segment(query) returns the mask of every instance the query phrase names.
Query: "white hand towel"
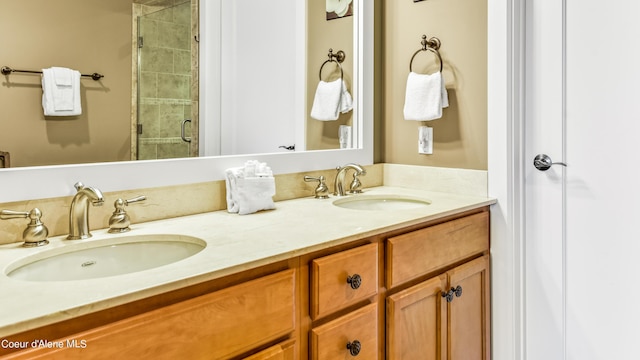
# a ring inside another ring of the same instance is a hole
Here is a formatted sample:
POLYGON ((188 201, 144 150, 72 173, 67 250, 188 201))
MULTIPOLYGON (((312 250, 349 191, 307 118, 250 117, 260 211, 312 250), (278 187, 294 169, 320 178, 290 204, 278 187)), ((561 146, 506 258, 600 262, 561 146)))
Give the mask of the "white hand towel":
POLYGON ((77 71, 63 68, 51 68, 47 69, 43 69, 42 82, 43 95, 42 100, 43 111, 46 116, 74 116, 82 114, 80 92, 80 78, 81 74, 77 71))
POLYGON ((344 81, 342 81, 342 88, 340 108, 340 112, 342 113, 346 113, 352 110, 353 108, 353 102, 352 97, 348 90, 344 81))
POLYGON ((228 212, 233 213, 237 213, 239 210, 239 206, 237 201, 238 195, 237 196, 238 188, 238 179, 243 176, 243 168, 239 167, 235 168, 230 168, 225 170, 226 182, 225 180, 226 188, 226 194, 227 208, 228 212))
POLYGON ((275 195, 275 181, 273 177, 252 177, 252 178, 238 179, 238 192, 237 196, 239 208, 238 210, 238 214, 243 215, 254 213, 263 210, 268 210, 275 209, 275 204, 272 197, 275 195))
POLYGON ((338 79, 330 82, 320 81, 317 87, 311 111, 311 117, 315 119, 324 121, 337 120, 341 109, 341 99, 343 94, 342 79, 338 79))
POLYGON ((449 106, 448 99, 448 95, 445 86, 445 82, 440 72, 428 75, 411 72, 408 77, 406 89, 404 109, 404 116, 405 120, 427 121, 437 119, 442 117, 442 109, 449 106))
POLYGON ((256 161, 247 161, 244 167, 229 168, 225 170, 226 184, 226 189, 227 211, 231 213, 237 213, 241 215, 254 213, 258 211, 275 209, 275 204, 273 200, 275 193, 275 181, 271 169, 264 163, 260 163, 256 161))

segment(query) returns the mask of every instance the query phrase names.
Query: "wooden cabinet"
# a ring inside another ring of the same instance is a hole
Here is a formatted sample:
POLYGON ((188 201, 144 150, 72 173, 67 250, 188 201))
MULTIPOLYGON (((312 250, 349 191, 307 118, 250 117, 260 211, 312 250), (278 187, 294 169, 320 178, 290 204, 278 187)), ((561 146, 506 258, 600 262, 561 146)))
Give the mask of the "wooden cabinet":
POLYGON ((295 330, 295 270, 287 270, 238 285, 100 327, 60 340, 65 346, 61 349, 38 349, 22 353, 16 358, 31 359, 43 355, 48 359, 107 359, 118 358, 125 354, 132 359, 227 359, 247 352, 257 347, 287 335, 295 330), (66 344, 74 339, 85 341, 86 348, 68 348, 66 344))
POLYGON ((93 314, 16 335, 14 339, 46 339, 52 341, 85 341, 86 348, 32 349, 7 354, 10 359, 100 359, 123 357, 142 359, 228 359, 265 360, 383 359, 396 360, 490 360, 489 283, 489 208, 483 208, 369 236, 239 273, 93 314))
POLYGON ((432 278, 393 295, 387 298, 387 359, 454 360, 490 360, 490 346, 489 321, 490 317, 489 290, 489 256, 485 255, 455 268, 442 275, 432 278))
POLYGON ((408 281, 413 280, 447 266, 464 260, 489 250, 489 212, 482 212, 390 238, 387 242, 387 258, 386 283, 388 288, 392 288, 408 281))
POLYGON ((433 278, 387 298, 387 353, 388 359, 396 359, 445 360, 447 339, 448 332, 446 328, 447 316, 447 302, 441 297, 442 293, 447 287, 447 279, 445 274, 440 276, 433 278))

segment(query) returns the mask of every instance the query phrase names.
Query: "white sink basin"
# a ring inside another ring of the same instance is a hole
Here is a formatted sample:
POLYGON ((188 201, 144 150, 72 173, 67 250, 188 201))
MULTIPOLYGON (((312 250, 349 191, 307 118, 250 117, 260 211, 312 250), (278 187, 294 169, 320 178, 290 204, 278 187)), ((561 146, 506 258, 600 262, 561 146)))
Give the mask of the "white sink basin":
POLYGON ((196 254, 205 248, 206 242, 197 238, 179 235, 163 235, 146 235, 128 236, 68 245, 63 247, 46 251, 17 261, 9 266, 6 272, 7 276, 13 279, 28 281, 65 281, 91 279, 126 274, 154 268, 176 262, 196 254))
POLYGON ((362 210, 367 210, 390 211, 414 209, 428 207, 431 203, 431 201, 426 199, 414 197, 390 195, 354 195, 348 197, 342 198, 333 202, 333 205, 344 208, 362 210))

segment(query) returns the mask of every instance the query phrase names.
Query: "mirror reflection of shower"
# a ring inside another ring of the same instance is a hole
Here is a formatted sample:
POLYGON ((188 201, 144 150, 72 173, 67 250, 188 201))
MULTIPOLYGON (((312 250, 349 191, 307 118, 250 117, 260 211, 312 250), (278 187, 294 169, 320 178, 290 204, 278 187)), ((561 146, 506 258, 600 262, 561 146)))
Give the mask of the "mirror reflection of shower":
POLYGON ((161 9, 138 17, 138 37, 137 68, 138 78, 137 117, 137 160, 177 158, 198 156, 197 116, 197 94, 192 94, 192 80, 197 78, 197 68, 193 66, 194 48, 197 49, 197 43, 192 33, 192 3, 188 1, 181 4, 161 9))

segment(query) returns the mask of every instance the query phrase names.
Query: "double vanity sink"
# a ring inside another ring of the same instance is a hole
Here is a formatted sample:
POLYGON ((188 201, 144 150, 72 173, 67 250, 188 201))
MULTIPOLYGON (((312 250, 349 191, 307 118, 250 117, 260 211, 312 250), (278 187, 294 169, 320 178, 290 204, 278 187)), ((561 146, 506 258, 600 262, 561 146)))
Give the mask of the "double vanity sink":
POLYGON ((219 211, 130 225, 131 231, 124 234, 109 234, 106 229, 92 230, 93 238, 82 240, 66 240, 64 236, 50 238, 50 245, 36 248, 23 248, 18 243, 0 246, 0 287, 5 295, 0 301, 3 315, 0 319, 0 337, 113 307, 291 258, 351 242, 376 232, 393 230, 492 204, 494 200, 480 196, 472 196, 385 186, 366 189, 363 194, 319 200, 310 197, 277 202, 275 210, 249 215, 240 215, 219 211))
MULTIPOLYGON (((127 274, 150 269, 173 263, 197 254, 207 246, 206 241, 195 237, 171 234, 118 236, 87 243, 73 243, 65 247, 41 252, 21 259, 9 265, 5 273, 9 278, 26 281, 67 281, 92 279, 127 274)), ((429 206, 431 201, 423 198, 397 195, 357 195, 339 198, 331 203, 335 206, 346 209, 374 211, 395 211, 419 209, 429 206)))

